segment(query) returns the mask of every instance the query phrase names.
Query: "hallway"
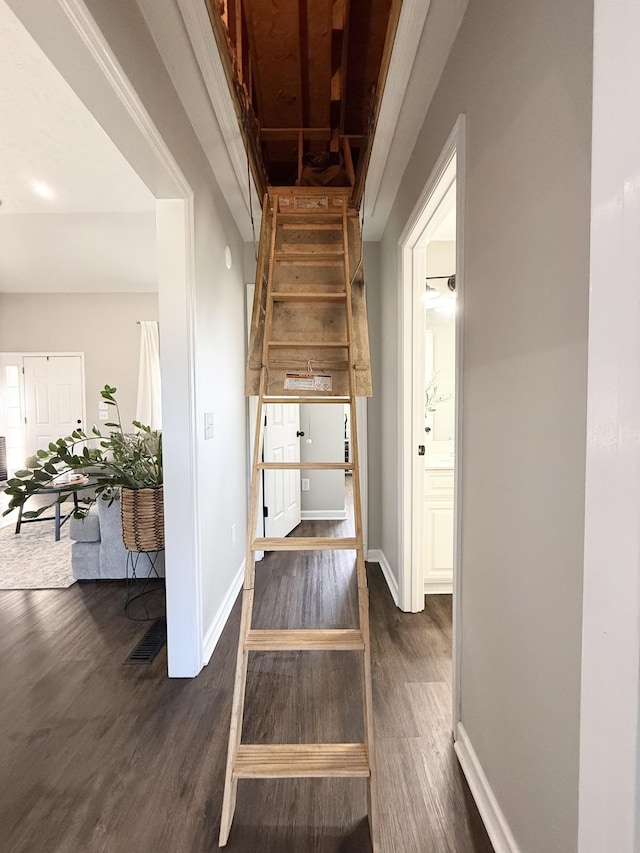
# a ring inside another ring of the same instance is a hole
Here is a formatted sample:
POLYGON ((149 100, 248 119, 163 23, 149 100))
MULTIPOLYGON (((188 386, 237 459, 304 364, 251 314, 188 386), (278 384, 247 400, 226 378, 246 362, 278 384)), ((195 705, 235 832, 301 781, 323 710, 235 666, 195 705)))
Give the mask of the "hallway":
MULTIPOLYGON (((116 853, 125 849, 148 853, 211 853, 217 845, 239 611, 238 601, 210 663, 196 680, 167 680, 164 652, 150 667, 124 667, 123 661, 142 633, 140 624, 127 621, 122 614, 124 590, 120 583, 77 584, 65 591, 7 592, 0 594, 0 640, 5 651, 0 667, 4 696, 0 716, 2 746, 0 832, 0 853, 116 853)), ((375 717, 384 853, 489 853, 492 849, 455 758, 450 734, 451 678, 451 599, 433 595, 424 614, 403 614, 395 608, 377 564, 369 564, 375 717)), ((357 655, 329 653, 287 654, 260 653, 251 659, 244 740, 285 741, 357 739, 361 724, 357 655), (323 697, 322 706, 308 702, 310 696, 323 697)), ((242 781, 228 851, 235 853, 369 853, 363 782, 335 780, 242 781)), ((296 564, 294 553, 270 554, 258 568, 255 627, 349 627, 354 616, 355 599, 350 552, 332 552, 320 568, 317 552, 305 552, 296 564)), ((337 533, 336 522, 303 522, 297 535, 337 533)))

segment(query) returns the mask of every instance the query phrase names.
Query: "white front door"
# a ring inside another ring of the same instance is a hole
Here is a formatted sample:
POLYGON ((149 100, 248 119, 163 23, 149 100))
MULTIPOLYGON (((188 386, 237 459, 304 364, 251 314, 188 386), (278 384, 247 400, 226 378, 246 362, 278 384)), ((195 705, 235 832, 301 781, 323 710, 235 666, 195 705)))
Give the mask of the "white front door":
MULTIPOLYGON (((265 470, 264 478, 265 537, 284 537, 301 522, 301 491, 300 470, 265 470)), ((266 421, 264 435, 263 457, 265 462, 300 462, 300 408, 297 404, 266 404, 265 409, 266 421)))
POLYGON ((69 435, 74 429, 83 428, 83 390, 81 356, 51 356, 25 356, 23 360, 26 420, 26 451, 27 457, 34 455, 38 449, 47 447, 50 442, 69 435))

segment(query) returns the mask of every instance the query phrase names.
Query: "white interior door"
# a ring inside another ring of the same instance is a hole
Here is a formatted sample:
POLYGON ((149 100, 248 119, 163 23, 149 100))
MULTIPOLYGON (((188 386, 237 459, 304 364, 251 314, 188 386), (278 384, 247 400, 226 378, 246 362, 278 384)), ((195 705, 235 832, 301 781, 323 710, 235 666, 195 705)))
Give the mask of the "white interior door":
POLYGON ((26 420, 26 449, 27 457, 35 454, 37 450, 83 426, 83 401, 84 397, 81 356, 55 356, 25 356, 23 360, 26 420))
MULTIPOLYGON (((301 491, 300 470, 265 470, 264 478, 265 537, 284 537, 301 522, 301 491)), ((269 404, 265 405, 266 419, 264 434, 263 457, 265 462, 300 462, 300 408, 297 404, 269 404)))

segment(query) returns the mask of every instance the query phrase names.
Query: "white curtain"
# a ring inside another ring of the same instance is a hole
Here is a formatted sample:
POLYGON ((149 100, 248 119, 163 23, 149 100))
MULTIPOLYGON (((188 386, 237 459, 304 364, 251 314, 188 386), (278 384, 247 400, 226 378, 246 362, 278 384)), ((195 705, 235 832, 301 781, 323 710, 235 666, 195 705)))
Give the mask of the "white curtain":
POLYGON ((153 429, 162 429, 161 400, 161 386, 159 348, 159 325, 157 321, 140 321, 141 334, 139 371, 136 413, 136 419, 143 424, 148 425, 153 429))

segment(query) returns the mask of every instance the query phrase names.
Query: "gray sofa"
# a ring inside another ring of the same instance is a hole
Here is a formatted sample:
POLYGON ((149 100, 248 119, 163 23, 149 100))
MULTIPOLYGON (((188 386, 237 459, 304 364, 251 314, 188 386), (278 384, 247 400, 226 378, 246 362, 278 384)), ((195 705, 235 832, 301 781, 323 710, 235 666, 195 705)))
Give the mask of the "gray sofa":
MULTIPOLYGON (((79 580, 95 580, 127 578, 127 560, 128 552, 122 541, 119 500, 117 498, 109 507, 109 502, 99 498, 91 507, 88 515, 83 519, 70 518, 69 536, 72 541, 72 575, 79 580)), ((142 578, 152 575, 149 559, 146 554, 139 554, 135 576, 142 578)), ((156 564, 160 576, 164 576, 164 553, 160 552, 156 564)))

